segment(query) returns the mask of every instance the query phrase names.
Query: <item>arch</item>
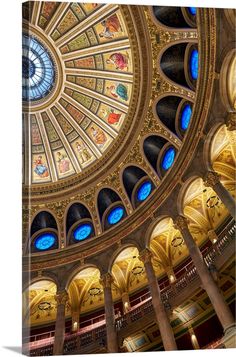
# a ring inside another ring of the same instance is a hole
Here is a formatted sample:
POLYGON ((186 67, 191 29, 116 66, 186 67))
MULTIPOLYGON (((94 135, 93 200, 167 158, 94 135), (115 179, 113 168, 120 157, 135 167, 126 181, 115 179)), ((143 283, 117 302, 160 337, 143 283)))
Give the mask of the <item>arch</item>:
POLYGON ((109 265, 108 268, 108 272, 111 273, 113 265, 114 265, 115 261, 122 251, 126 249, 126 248, 133 247, 137 248, 138 252, 139 251, 139 247, 136 243, 136 242, 132 243, 126 243, 121 245, 123 246, 121 246, 115 250, 115 251, 112 255, 110 259, 109 265))
POLYGON ((73 267, 73 269, 68 273, 65 286, 65 288, 67 291, 69 287, 74 278, 82 271, 88 268, 93 268, 97 269, 101 274, 101 272, 98 266, 92 264, 88 264, 84 263, 83 266, 73 267))
POLYGON ((160 216, 154 220, 152 221, 147 230, 145 236, 145 247, 149 249, 150 249, 150 245, 152 234, 157 224, 164 219, 170 217, 167 215, 162 215, 160 216))
POLYGON ((22 292, 23 292, 29 288, 32 285, 36 283, 44 280, 46 281, 50 281, 56 285, 57 289, 58 289, 60 285, 58 280, 55 275, 55 277, 51 277, 50 275, 40 275, 42 276, 37 276, 26 281, 26 282, 22 287, 22 292))
POLYGON ((217 123, 212 127, 208 133, 204 143, 203 156, 206 167, 206 169, 211 170, 213 170, 212 163, 212 159, 211 155, 212 145, 215 138, 215 137, 220 129, 224 126, 224 123, 217 123))
POLYGON ((177 200, 177 210, 179 215, 184 215, 184 200, 187 190, 193 181, 201 177, 198 175, 194 175, 190 177, 185 181, 180 189, 177 200))

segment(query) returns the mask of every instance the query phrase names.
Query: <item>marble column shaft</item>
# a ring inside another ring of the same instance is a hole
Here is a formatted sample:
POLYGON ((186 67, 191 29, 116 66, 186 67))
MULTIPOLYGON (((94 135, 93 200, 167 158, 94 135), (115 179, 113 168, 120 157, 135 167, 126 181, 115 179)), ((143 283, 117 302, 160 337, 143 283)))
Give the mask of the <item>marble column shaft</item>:
POLYGON ((62 355, 63 353, 64 342, 65 332, 65 313, 66 303, 68 299, 68 293, 64 290, 57 293, 55 297, 55 298, 57 302, 57 314, 56 319, 55 334, 53 350, 53 355, 62 355))
POLYGON ((177 346, 175 340, 173 331, 166 311, 161 299, 160 291, 159 287, 151 261, 151 252, 147 249, 140 253, 140 258, 144 263, 145 269, 152 298, 152 302, 155 313, 159 328, 163 344, 166 351, 177 350, 177 346))
POLYGON ((115 317, 113 304, 112 295, 111 285, 113 280, 111 275, 109 273, 102 275, 100 281, 103 287, 104 292, 105 314, 106 322, 107 344, 107 352, 112 353, 117 353, 118 351, 118 342, 116 329, 115 322, 115 317))
POLYGON ((184 216, 179 216, 175 221, 175 225, 176 229, 179 229, 183 237, 187 247, 190 255, 196 268, 204 289, 205 289, 211 301, 215 311, 224 329, 225 329, 234 323, 234 319, 232 314, 212 276, 197 245, 194 240, 188 228, 187 220, 184 216))

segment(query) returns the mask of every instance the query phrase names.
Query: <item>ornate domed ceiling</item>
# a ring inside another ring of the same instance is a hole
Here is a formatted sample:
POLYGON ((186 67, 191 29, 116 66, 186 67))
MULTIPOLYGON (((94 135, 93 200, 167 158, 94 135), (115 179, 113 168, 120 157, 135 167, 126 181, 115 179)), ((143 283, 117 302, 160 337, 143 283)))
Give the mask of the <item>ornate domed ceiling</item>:
MULTIPOLYGON (((24 252, 27 256, 30 252, 34 261, 40 256, 41 267, 64 263, 64 255, 72 262, 98 253, 140 228, 147 221, 153 218, 156 210, 180 182, 182 175, 193 155, 201 134, 207 111, 207 101, 211 88, 213 68, 209 59, 214 55, 214 51, 209 52, 209 39, 201 38, 205 49, 202 53, 196 19, 188 7, 178 10, 179 17, 174 28, 156 7, 145 7, 102 4, 35 2, 23 8, 23 103, 24 189, 23 194, 24 252), (208 73, 208 83, 200 82, 204 73, 208 73)), ((209 26, 207 22, 202 32, 206 33, 209 26)), ((167 11, 177 11, 171 8, 167 11)))
POLYGON ((31 14, 24 12, 23 61, 23 98, 25 142, 24 143, 29 161, 25 162, 24 180, 26 185, 31 186, 32 190, 42 192, 42 187, 64 180, 63 187, 67 186, 65 179, 74 177, 76 182, 80 182, 89 176, 96 174, 99 169, 111 159, 122 143, 129 138, 129 130, 133 123, 135 106, 138 100, 138 91, 140 76, 136 73, 139 66, 139 56, 133 48, 135 36, 132 23, 128 18, 129 14, 126 8, 122 10, 118 5, 111 5, 75 3, 34 2, 31 14))

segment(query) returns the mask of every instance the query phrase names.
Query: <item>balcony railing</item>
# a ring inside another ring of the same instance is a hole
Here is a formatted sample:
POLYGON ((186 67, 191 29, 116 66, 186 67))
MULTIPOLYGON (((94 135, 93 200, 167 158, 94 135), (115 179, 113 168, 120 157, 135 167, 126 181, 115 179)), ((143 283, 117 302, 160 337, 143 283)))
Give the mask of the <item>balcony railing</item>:
MULTIPOLYGON (((73 334, 69 333, 65 334, 64 352, 66 354, 77 351, 89 345, 96 344, 101 347, 105 345, 106 337, 105 315, 100 315, 93 324, 80 329, 80 331, 73 334)), ((116 328, 118 333, 129 325, 132 324, 146 316, 153 313, 153 308, 152 301, 149 291, 142 296, 136 299, 137 304, 131 308, 127 314, 116 318, 116 328)), ((197 271, 192 261, 183 270, 183 274, 175 282, 161 290, 161 298, 164 304, 168 304, 170 300, 183 293, 184 289, 189 287, 190 284, 199 278, 197 271)), ((221 256, 224 251, 235 238, 236 225, 235 221, 231 221, 220 234, 216 243, 215 243, 203 253, 205 262, 209 268, 214 263, 217 257, 221 256)), ((28 347, 32 356, 41 355, 51 355, 54 336, 54 331, 51 331, 49 336, 44 339, 39 339, 35 335, 35 341, 28 344, 28 347)))

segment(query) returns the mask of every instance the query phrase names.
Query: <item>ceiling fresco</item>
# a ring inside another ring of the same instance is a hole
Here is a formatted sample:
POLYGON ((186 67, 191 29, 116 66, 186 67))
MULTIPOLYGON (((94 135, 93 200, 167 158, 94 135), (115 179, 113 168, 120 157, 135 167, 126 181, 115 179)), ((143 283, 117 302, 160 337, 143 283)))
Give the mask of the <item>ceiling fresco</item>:
MULTIPOLYGON (((133 93, 133 58, 128 30, 119 6, 110 4, 104 5, 100 4, 39 2, 35 3, 29 23, 31 39, 25 38, 25 53, 35 53, 34 42, 38 43, 39 48, 43 48, 51 59, 51 66, 55 79, 50 88, 51 93, 47 94, 46 88, 42 93, 42 98, 34 89, 34 84, 30 78, 30 91, 36 96, 27 94, 30 101, 28 106, 26 94, 23 98, 23 115, 25 140, 24 145, 28 151, 27 155, 29 162, 25 162, 24 181, 27 185, 36 184, 46 184, 79 174, 104 156, 117 138, 123 125, 126 121, 130 103, 133 93), (52 93, 56 94, 50 100, 52 93), (29 172, 27 166, 31 167, 29 172)), ((32 67, 39 62, 39 68, 34 77, 47 88, 47 78, 41 78, 40 65, 43 61, 40 49, 36 60, 32 59, 32 67)), ((23 72, 23 78, 26 82, 28 74, 23 72)))

